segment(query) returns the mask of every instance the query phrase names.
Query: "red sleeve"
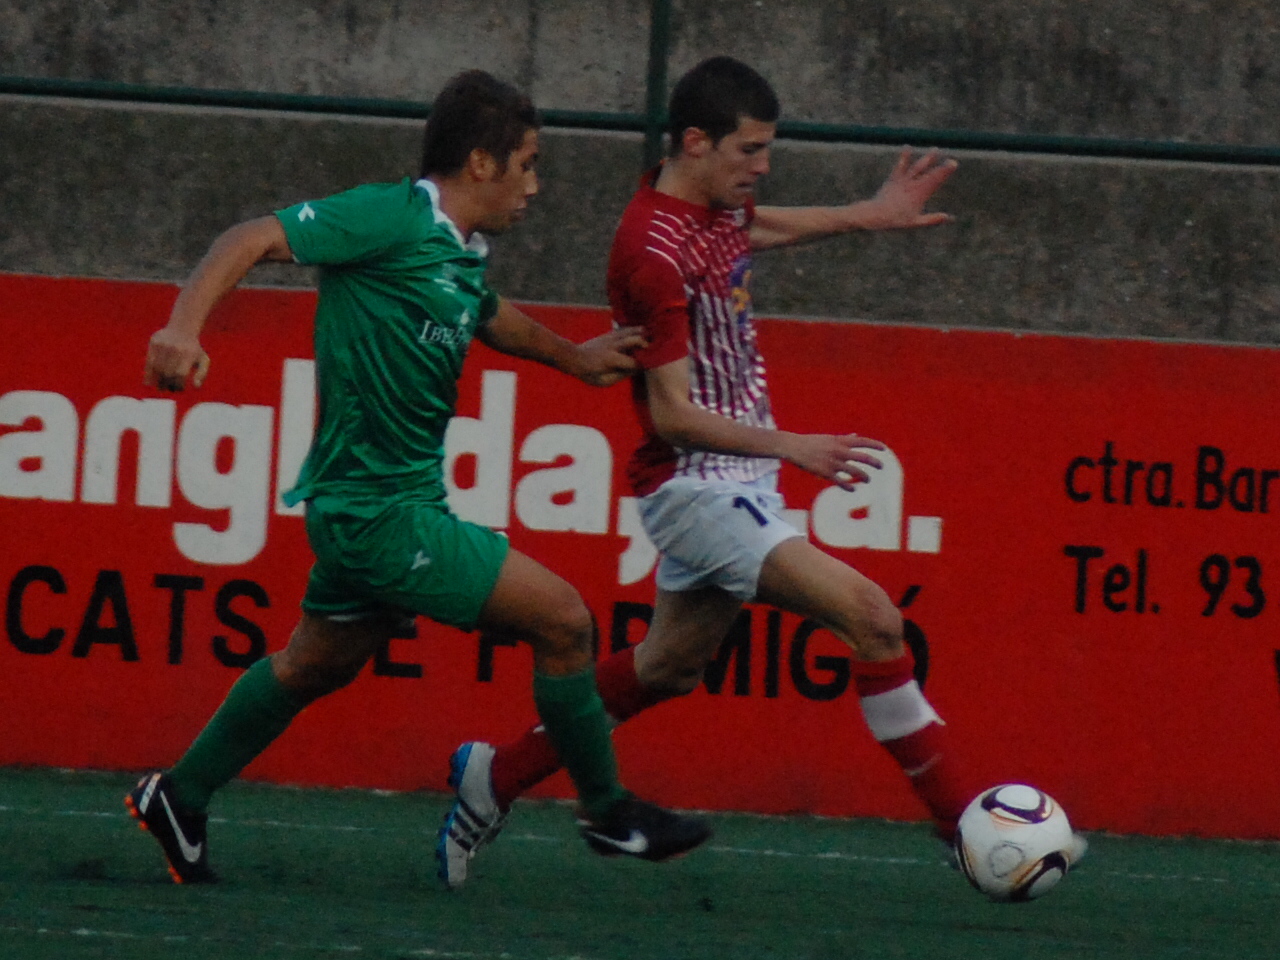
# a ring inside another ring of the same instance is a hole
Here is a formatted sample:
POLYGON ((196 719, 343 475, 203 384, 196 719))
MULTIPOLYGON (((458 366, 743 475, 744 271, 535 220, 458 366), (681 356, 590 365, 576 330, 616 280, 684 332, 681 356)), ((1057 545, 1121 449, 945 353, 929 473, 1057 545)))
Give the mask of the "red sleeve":
POLYGON ((632 355, 643 369, 653 369, 687 356, 689 331, 687 299, 683 281, 674 265, 659 256, 648 254, 636 258, 631 271, 623 278, 623 295, 615 305, 621 322, 642 327, 649 345, 632 355))

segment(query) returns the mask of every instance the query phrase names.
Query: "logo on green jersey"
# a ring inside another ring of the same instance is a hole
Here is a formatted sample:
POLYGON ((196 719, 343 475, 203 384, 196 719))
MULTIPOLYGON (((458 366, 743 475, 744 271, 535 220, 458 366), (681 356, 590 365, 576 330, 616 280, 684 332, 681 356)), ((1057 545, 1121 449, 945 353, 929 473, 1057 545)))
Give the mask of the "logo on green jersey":
POLYGON ((438 344, 448 346, 456 346, 468 342, 471 336, 469 328, 474 321, 468 310, 463 310, 458 320, 458 326, 454 328, 445 327, 430 320, 425 321, 418 341, 423 344, 438 344))

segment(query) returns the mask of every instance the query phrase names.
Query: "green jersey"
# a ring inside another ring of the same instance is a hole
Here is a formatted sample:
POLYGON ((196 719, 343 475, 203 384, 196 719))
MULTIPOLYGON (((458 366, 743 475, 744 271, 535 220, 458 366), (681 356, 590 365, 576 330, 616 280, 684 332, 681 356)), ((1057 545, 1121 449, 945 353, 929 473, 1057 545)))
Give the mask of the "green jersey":
POLYGON ((439 207, 438 191, 432 182, 366 185, 320 200, 300 204, 276 212, 297 262, 321 268, 314 337, 319 401, 317 430, 296 486, 284 498, 289 505, 320 495, 356 496, 393 494, 414 499, 444 502, 445 492, 442 469, 444 433, 456 406, 458 380, 472 335, 496 313, 498 299, 485 283, 487 244, 477 233, 468 243, 439 207))

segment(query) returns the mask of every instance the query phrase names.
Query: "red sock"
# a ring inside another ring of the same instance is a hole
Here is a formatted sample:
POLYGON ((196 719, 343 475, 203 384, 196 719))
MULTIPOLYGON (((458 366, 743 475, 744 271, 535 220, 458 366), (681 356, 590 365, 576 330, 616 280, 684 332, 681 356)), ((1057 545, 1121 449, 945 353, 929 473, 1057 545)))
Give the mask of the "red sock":
POLYGON ((975 792, 967 781, 963 765, 951 747, 946 727, 921 692, 912 672, 913 659, 909 653, 891 661, 856 663, 855 684, 870 731, 908 776, 913 790, 931 811, 939 837, 949 842, 953 837, 959 816, 975 792))
MULTIPOLYGON (((492 763, 491 778, 494 796, 504 809, 524 792, 561 768, 561 762, 542 726, 537 725, 512 742, 497 747, 492 763)), ((637 678, 634 665, 634 648, 629 647, 596 664, 596 683, 606 711, 614 721, 620 723, 666 698, 655 693, 642 685, 637 678)))

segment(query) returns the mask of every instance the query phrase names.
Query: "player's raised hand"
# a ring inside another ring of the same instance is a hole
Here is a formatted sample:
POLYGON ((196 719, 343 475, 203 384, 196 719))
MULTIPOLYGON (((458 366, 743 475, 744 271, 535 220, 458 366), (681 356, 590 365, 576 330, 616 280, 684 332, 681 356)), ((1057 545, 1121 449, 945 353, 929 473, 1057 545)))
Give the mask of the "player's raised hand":
POLYGON ((784 454, 785 459, 804 470, 831 481, 844 490, 853 490, 858 483, 870 481, 869 469, 880 469, 883 463, 869 451, 886 449, 884 443, 858 435, 788 434, 784 454))
POLYGON ((630 353, 647 344, 640 327, 618 327, 583 343, 578 346, 578 360, 574 375, 592 386, 609 386, 629 377, 640 367, 630 353))
POLYGON ((913 156, 912 148, 904 147, 893 169, 870 202, 874 208, 874 229, 903 229, 933 226, 949 222, 953 219, 950 214, 939 212, 925 212, 924 208, 932 196, 959 166, 954 159, 940 157, 937 150, 931 150, 918 157, 913 156))
POLYGON ((167 391, 182 391, 188 382, 197 389, 202 385, 209 369, 210 359, 201 346, 198 337, 165 326, 153 334, 150 340, 146 357, 143 384, 167 391))

